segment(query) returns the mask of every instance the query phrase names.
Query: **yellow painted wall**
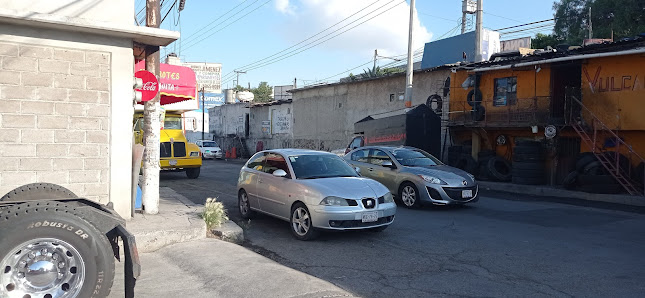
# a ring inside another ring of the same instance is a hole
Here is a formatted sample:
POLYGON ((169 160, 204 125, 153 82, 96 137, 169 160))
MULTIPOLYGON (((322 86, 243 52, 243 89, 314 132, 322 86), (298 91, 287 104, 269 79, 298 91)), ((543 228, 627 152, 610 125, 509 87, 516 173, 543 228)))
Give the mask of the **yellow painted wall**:
MULTIPOLYGON (((536 103, 532 98, 539 97, 538 104, 540 109, 549 109, 550 85, 550 79, 551 75, 550 66, 548 65, 539 65, 541 68, 540 72, 536 72, 534 67, 529 67, 521 69, 512 69, 488 71, 481 73, 480 87, 483 97, 483 104, 488 112, 501 112, 510 109, 519 109, 528 107, 536 103), (494 79, 504 77, 517 77, 517 105, 493 106, 494 92, 494 79)), ((451 102, 450 107, 452 112, 461 111, 466 107, 467 109, 471 108, 466 103, 468 92, 473 88, 463 89, 461 86, 468 76, 474 74, 465 70, 459 70, 451 75, 451 102)))
MULTIPOLYGON (((586 60, 582 67, 582 102, 588 108, 604 123, 612 129, 623 130, 645 130, 645 54, 598 58, 586 60)), ((587 121, 589 117, 583 114, 587 121)))

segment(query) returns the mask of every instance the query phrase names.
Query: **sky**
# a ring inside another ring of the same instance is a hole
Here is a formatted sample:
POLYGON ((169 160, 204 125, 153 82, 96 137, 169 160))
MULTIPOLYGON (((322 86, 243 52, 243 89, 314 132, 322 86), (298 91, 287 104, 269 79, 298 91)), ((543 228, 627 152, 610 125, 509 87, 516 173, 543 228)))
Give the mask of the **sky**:
MULTIPOLYGON (((394 63, 402 63, 389 58, 405 58, 407 53, 410 1, 396 0, 186 0, 184 11, 179 14, 173 8, 164 20, 161 27, 170 30, 180 31, 182 38, 162 50, 162 61, 167 53, 176 52, 183 62, 209 62, 222 64, 222 88, 233 88, 236 77, 234 70, 247 71, 239 76, 240 85, 255 87, 261 82, 267 82, 271 86, 292 85, 295 79, 298 87, 311 84, 335 82, 351 73, 358 74, 373 66, 374 49, 378 50, 377 66, 390 66, 394 63)), ((414 23, 413 49, 421 50, 426 42, 460 34, 461 12, 461 0, 442 1, 416 0, 414 23)), ((483 5, 483 27, 494 30, 553 18, 553 0, 511 1, 507 0, 484 0, 483 5)), ((552 32, 552 21, 535 25, 505 30, 501 40, 552 32), (534 29, 521 32, 512 32, 522 28, 534 29)), ((175 0, 162 0, 162 18, 175 0)), ((145 6, 145 0, 134 0, 136 14, 145 6)), ((474 30, 474 15, 469 22, 469 31, 474 30)), ((144 11, 138 15, 143 18, 144 11)))

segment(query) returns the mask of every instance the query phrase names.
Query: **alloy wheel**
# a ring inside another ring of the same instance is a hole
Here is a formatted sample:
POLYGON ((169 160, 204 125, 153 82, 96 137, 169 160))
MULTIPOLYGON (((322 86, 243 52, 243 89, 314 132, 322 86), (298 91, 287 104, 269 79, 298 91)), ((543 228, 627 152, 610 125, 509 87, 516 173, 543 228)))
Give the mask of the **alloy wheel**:
POLYGON ((292 219, 292 224, 294 232, 301 236, 305 236, 311 227, 311 222, 309 214, 306 209, 302 207, 297 207, 299 208, 294 209, 292 219))
POLYGON ((407 207, 411 207, 415 205, 416 199, 416 193, 415 189, 411 186, 408 185, 403 188, 401 198, 403 202, 407 207))

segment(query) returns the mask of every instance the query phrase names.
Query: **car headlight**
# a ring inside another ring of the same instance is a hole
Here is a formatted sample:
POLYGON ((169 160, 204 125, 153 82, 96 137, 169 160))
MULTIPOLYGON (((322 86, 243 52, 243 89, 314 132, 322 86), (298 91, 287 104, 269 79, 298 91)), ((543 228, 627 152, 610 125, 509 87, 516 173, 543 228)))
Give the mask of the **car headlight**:
POLYGON ((393 195, 389 192, 387 193, 383 196, 384 200, 384 203, 392 203, 394 202, 393 195))
POLYGON ((320 203, 320 205, 333 206, 348 206, 348 204, 346 200, 342 198, 331 196, 324 198, 320 203))
POLYGON ((420 177, 427 182, 433 184, 446 184, 440 179, 432 176, 424 175, 419 175, 419 177, 420 177))
POLYGON ((200 152, 190 152, 190 157, 199 157, 200 152))

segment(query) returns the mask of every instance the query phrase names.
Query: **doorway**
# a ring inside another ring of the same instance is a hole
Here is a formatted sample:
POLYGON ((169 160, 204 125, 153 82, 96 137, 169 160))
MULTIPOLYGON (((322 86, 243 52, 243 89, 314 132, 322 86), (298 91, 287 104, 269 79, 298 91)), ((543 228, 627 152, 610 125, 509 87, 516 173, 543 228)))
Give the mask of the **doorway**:
POLYGON ((580 61, 569 61, 569 62, 554 64, 551 65, 551 93, 550 116, 552 124, 564 124, 565 122, 566 111, 567 107, 566 98, 567 89, 580 89, 581 85, 581 65, 580 61))

